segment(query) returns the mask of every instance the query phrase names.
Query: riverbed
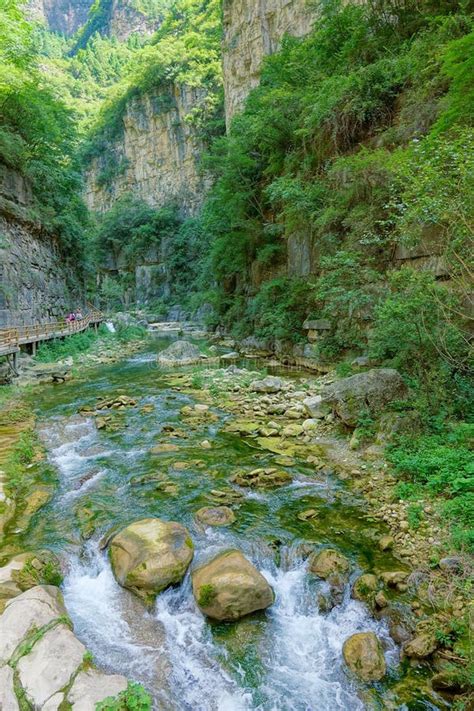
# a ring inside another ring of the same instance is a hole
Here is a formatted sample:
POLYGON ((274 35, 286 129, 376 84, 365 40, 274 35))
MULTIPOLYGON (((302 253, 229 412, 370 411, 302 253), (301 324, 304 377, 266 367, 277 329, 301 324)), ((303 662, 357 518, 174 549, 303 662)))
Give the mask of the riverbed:
MULTIPOLYGON (((65 565, 64 598, 77 634, 90 650, 99 666, 141 682, 152 695, 156 709, 187 711, 355 711, 366 709, 438 709, 407 676, 384 620, 375 620, 366 606, 350 597, 351 583, 360 573, 394 566, 391 556, 378 551, 376 541, 381 532, 367 514, 364 505, 334 473, 327 469, 317 471, 301 459, 284 468, 292 475, 292 483, 272 491, 250 490, 228 484, 231 476, 238 468, 273 466, 279 455, 255 446, 250 440, 223 430, 231 415, 214 404, 215 421, 192 426, 181 417, 181 407, 195 403, 195 396, 170 384, 170 372, 156 367, 156 352, 167 344, 159 340, 147 350, 117 364, 99 366, 62 386, 45 386, 31 404, 38 417, 38 429, 58 481, 53 498, 15 543, 37 549, 50 548, 58 554, 65 565), (225 548, 241 549, 275 589, 274 606, 234 623, 212 623, 205 619, 193 600, 189 572, 182 584, 159 595, 151 610, 115 581, 109 563, 103 535, 147 516, 177 521, 187 526, 195 546, 194 566, 225 548), (346 671, 341 652, 343 643, 352 633, 373 630, 384 644, 388 673, 383 683, 368 686, 358 682, 346 671), (327 584, 307 572, 308 553, 330 544, 351 559, 352 573, 342 603, 326 613, 319 612, 318 596, 327 591, 327 584), (233 504, 237 522, 227 528, 203 527, 194 520, 195 510, 214 502, 212 492, 230 487, 241 497, 233 504), (94 418, 80 413, 81 407, 91 406, 100 397, 113 397, 124 393, 138 403, 120 413, 120 425, 116 431, 98 430, 94 418), (300 521, 297 513, 314 508, 319 513, 316 520, 300 521), (208 450, 201 446, 205 439, 212 445, 208 450), (164 452, 151 452, 158 443, 164 452)), ((296 383, 306 374, 288 373, 296 383)), ((198 376, 202 365, 187 369, 198 376)))

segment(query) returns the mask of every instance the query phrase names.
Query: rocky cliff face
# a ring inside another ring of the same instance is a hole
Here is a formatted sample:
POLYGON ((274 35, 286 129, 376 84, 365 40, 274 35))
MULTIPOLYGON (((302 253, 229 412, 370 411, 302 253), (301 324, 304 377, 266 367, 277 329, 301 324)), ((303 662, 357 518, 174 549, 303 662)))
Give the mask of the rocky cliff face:
POLYGON ((92 5, 94 0, 31 0, 28 4, 29 14, 33 19, 44 22, 49 29, 69 35, 73 35, 86 22, 89 10, 92 5))
POLYGON ((110 18, 108 23, 107 32, 109 36, 115 37, 122 41, 126 41, 129 36, 135 33, 146 35, 152 34, 160 25, 160 17, 148 17, 137 10, 135 6, 137 2, 130 2, 130 0, 113 0, 111 5, 110 18))
POLYGON ((31 199, 31 194, 27 184, 19 174, 0 165, 0 327, 15 325, 50 322, 63 317, 70 310, 73 303, 81 303, 80 288, 72 272, 64 265, 64 258, 54 237, 43 230, 40 225, 31 219, 28 209, 31 199))
POLYGON ((195 129, 188 119, 191 111, 197 107, 204 98, 202 90, 181 86, 172 85, 164 89, 158 90, 133 99, 127 106, 122 120, 123 132, 98 157, 94 158, 86 177, 86 202, 91 210, 104 211, 110 208, 115 200, 125 193, 130 192, 140 197, 151 205, 159 207, 171 201, 176 201, 183 215, 193 215, 200 208, 207 181, 198 171, 198 161, 202 148, 195 129))
POLYGON ((284 35, 303 36, 309 32, 315 17, 315 13, 304 0, 224 0, 223 11, 223 68, 225 95, 226 120, 228 125, 235 114, 242 106, 245 99, 251 89, 258 85, 262 61, 264 57, 277 51, 284 35))

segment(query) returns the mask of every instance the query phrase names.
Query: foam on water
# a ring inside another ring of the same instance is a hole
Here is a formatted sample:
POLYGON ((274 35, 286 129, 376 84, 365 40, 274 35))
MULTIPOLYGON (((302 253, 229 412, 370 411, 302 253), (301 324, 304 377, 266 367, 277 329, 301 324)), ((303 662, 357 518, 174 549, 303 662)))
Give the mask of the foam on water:
POLYGON ((362 711, 365 707, 357 696, 357 689, 352 686, 343 668, 342 659, 342 647, 346 638, 357 632, 373 630, 385 641, 391 652, 388 656, 389 664, 393 659, 394 644, 389 639, 384 625, 371 619, 362 605, 346 597, 342 605, 335 607, 329 615, 321 615, 317 609, 315 590, 311 588, 304 563, 298 563, 288 570, 276 569, 262 571, 276 593, 276 602, 267 612, 271 622, 271 641, 261 650, 262 660, 267 668, 267 675, 263 685, 263 690, 268 700, 262 707, 266 711, 307 711, 311 709, 339 709, 343 711, 362 711))
MULTIPOLYGON (((221 625, 218 631, 203 617, 193 598, 189 573, 180 586, 161 593, 152 612, 147 611, 141 601, 118 585, 113 576, 107 555, 99 550, 98 541, 89 541, 81 551, 78 547, 70 553, 68 570, 63 587, 66 605, 78 635, 104 669, 143 682, 154 696, 156 709, 175 711, 358 711, 368 708, 359 698, 357 687, 344 670, 341 651, 344 640, 355 632, 373 630, 384 640, 389 666, 396 662, 396 648, 387 633, 385 623, 374 621, 362 604, 350 599, 348 588, 342 604, 323 616, 317 608, 317 594, 325 585, 307 574, 307 564, 300 556, 301 542, 295 542, 294 548, 282 546, 279 551, 280 567, 275 564, 270 546, 252 535, 243 537, 234 529, 207 527, 191 531, 196 548, 194 566, 229 546, 241 549, 264 575, 275 591, 275 604, 254 621, 242 621, 242 647, 237 654, 221 625), (253 633, 246 637, 248 623, 253 633)), ((109 477, 112 482, 120 470, 117 463, 131 472, 149 452, 141 434, 136 440, 133 427, 121 435, 120 449, 105 452, 92 418, 74 417, 52 419, 42 435, 49 449, 49 457, 60 473, 61 483, 57 506, 86 489, 100 488, 109 477)), ((314 482, 298 477, 288 488, 288 497, 294 499, 322 488, 331 489, 329 482, 314 482)), ((270 494, 245 490, 246 497, 259 501, 271 498, 270 494)), ((114 491, 116 497, 128 484, 117 476, 114 491)), ((184 402, 181 398, 172 402, 175 409, 184 402)), ((156 402, 163 413, 163 397, 156 402)), ((217 425, 208 430, 214 436, 217 425)), ((151 430, 150 440, 157 434, 151 430)))
POLYGON ((105 668, 140 680, 152 687, 157 685, 156 674, 159 662, 157 648, 158 630, 155 637, 140 639, 138 631, 141 624, 153 622, 140 601, 134 600, 128 592, 119 587, 115 580, 107 559, 98 549, 97 543, 90 542, 82 557, 73 557, 63 587, 64 597, 67 609, 74 623, 75 631, 93 653, 98 663, 105 668))
POLYGON ((185 710, 197 709, 204 711, 243 709, 263 711, 310 711, 314 709, 331 709, 343 711, 363 711, 365 707, 358 697, 356 688, 352 686, 343 668, 341 651, 344 640, 355 632, 373 630, 383 639, 389 649, 388 662, 393 664, 396 648, 389 638, 384 624, 372 621, 362 605, 346 597, 343 604, 324 617, 317 610, 315 590, 309 587, 305 563, 296 560, 289 570, 276 569, 273 565, 261 571, 275 590, 276 602, 267 612, 268 619, 264 636, 258 649, 263 671, 257 701, 245 686, 245 673, 237 667, 226 671, 220 661, 226 658, 225 650, 214 642, 209 628, 197 608, 192 597, 189 582, 176 590, 170 590, 157 598, 156 617, 163 624, 166 634, 166 646, 172 666, 171 685, 174 699, 181 699, 178 708, 185 710))
POLYGON ((212 640, 210 629, 195 604, 188 580, 181 588, 168 590, 157 598, 156 609, 156 617, 163 625, 166 635, 166 648, 171 664, 170 684, 175 702, 179 699, 179 709, 183 711, 220 711, 224 709, 228 711, 246 711, 252 709, 250 692, 239 688, 238 684, 222 667, 217 658, 216 647, 212 640))

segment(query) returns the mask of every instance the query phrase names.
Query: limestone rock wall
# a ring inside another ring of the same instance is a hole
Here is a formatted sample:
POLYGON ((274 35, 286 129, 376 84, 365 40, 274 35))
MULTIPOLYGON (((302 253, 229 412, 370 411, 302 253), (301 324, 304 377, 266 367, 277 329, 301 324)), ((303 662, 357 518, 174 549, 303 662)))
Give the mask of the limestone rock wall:
POLYGON ((40 225, 32 220, 28 211, 31 194, 28 186, 19 174, 0 167, 0 328, 10 325, 25 325, 53 321, 64 316, 74 304, 82 305, 81 288, 74 273, 65 266, 64 258, 54 237, 43 230, 40 225))
POLYGON ((94 0, 31 0, 28 4, 28 12, 31 18, 45 23, 49 29, 66 34, 68 36, 73 35, 86 22, 89 10, 92 5, 94 0))
POLYGON ((308 33, 315 18, 315 11, 311 9, 305 0, 223 0, 223 66, 226 119, 228 127, 232 118, 241 107, 250 90, 258 85, 262 61, 264 57, 277 51, 285 34, 301 37, 308 33))
POLYGON ((135 194, 153 206, 161 206, 172 201, 176 201, 183 215, 194 215, 199 210, 207 183, 206 178, 199 173, 198 165, 202 146, 189 119, 191 112, 200 106, 205 97, 201 89, 173 85, 132 99, 123 115, 123 132, 103 153, 94 159, 86 176, 86 202, 91 210, 102 212, 108 210, 120 195, 129 192, 135 194), (114 175, 106 175, 113 163, 114 175))

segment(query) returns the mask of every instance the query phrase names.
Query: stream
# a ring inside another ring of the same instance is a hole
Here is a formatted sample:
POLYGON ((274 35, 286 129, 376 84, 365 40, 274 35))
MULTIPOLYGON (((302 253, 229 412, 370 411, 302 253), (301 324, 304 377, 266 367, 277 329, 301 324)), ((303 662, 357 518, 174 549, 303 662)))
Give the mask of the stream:
POLYGON ((68 562, 62 591, 77 634, 103 669, 140 681, 152 695, 156 709, 187 711, 356 711, 364 709, 437 709, 413 690, 407 702, 399 697, 393 687, 400 680, 399 651, 389 635, 386 623, 374 619, 363 604, 351 599, 348 585, 343 602, 324 615, 318 611, 318 595, 327 584, 306 572, 308 551, 317 546, 332 544, 352 559, 353 578, 368 568, 387 566, 387 554, 381 555, 376 546, 376 524, 368 521, 363 507, 341 481, 327 472, 319 476, 302 461, 287 469, 294 477, 291 485, 265 492, 241 489, 242 500, 234 509, 238 520, 227 528, 202 527, 194 521, 194 511, 210 503, 210 491, 229 485, 229 477, 240 466, 271 466, 277 455, 250 447, 244 439, 221 430, 229 415, 213 407, 220 420, 193 430, 179 417, 182 406, 194 402, 192 396, 172 389, 156 364, 156 351, 168 344, 158 340, 150 350, 113 365, 101 365, 87 372, 87 380, 77 379, 60 386, 45 386, 33 406, 38 413, 40 435, 58 479, 54 497, 34 520, 25 538, 30 548, 50 548, 68 562), (189 571, 183 583, 160 594, 152 610, 115 582, 101 539, 106 532, 150 516, 179 521, 187 527, 196 546, 193 565, 230 546, 241 549, 267 579, 275 591, 276 602, 268 610, 229 624, 205 620, 193 600, 189 571), (344 640, 355 632, 374 630, 384 644, 388 669, 387 682, 367 687, 354 681, 345 670, 341 652, 344 640), (100 396, 109 397, 123 393, 137 400, 137 406, 126 409, 124 427, 116 432, 98 431, 92 418, 78 414, 78 409, 100 396), (318 522, 297 520, 297 511, 318 506, 318 522), (178 445, 177 451, 151 454, 151 447, 163 441, 178 445), (178 427, 178 436, 171 439, 162 429, 167 426, 178 427), (199 443, 206 437, 213 447, 204 451, 199 443))

